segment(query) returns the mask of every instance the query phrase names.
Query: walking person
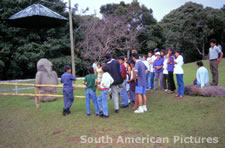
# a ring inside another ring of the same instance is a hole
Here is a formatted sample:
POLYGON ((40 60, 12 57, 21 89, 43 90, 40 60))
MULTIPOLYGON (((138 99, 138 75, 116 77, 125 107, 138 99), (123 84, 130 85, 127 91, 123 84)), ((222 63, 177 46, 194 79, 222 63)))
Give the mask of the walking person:
POLYGON ((176 60, 174 56, 173 58, 174 58, 175 67, 174 70, 174 74, 176 74, 178 89, 177 88, 177 93, 176 97, 179 97, 177 98, 182 99, 184 96, 184 87, 183 76, 184 72, 182 67, 184 63, 183 60, 183 56, 180 55, 180 51, 178 49, 175 54, 176 56, 176 60))
POLYGON ((213 39, 211 40, 210 41, 210 45, 211 47, 209 49, 209 60, 210 68, 212 75, 212 81, 211 85, 216 86, 218 85, 219 74, 218 71, 218 66, 221 61, 223 57, 223 53, 221 49, 223 48, 218 48, 220 47, 216 46, 216 41, 217 40, 213 39))

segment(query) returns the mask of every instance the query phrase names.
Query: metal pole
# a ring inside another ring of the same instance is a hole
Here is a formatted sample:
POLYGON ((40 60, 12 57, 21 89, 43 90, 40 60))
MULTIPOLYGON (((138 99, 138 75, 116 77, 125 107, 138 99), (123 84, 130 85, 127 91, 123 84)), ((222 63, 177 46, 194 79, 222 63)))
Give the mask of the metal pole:
POLYGON ((71 0, 69 0, 69 21, 70 33, 70 37, 71 49, 71 53, 72 67, 72 73, 75 77, 75 65, 74 50, 74 45, 73 32, 72 17, 71 4, 71 0))

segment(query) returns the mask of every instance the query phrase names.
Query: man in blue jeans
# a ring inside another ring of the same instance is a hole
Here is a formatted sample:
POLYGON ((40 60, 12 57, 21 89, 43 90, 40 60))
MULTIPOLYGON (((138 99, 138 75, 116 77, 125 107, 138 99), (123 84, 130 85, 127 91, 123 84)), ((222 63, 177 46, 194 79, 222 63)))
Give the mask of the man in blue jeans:
POLYGON ((184 56, 180 55, 180 51, 178 49, 175 54, 176 56, 176 60, 175 57, 171 57, 174 59, 175 68, 174 69, 174 74, 176 74, 178 89, 177 88, 177 93, 176 97, 180 98, 178 99, 183 99, 184 95, 184 84, 183 77, 184 71, 182 67, 184 63, 183 58, 183 57, 184 56))
POLYGON ((97 77, 94 73, 94 69, 93 67, 89 67, 88 70, 88 75, 86 75, 86 76, 83 83, 84 84, 86 85, 85 93, 86 97, 86 113, 89 117, 90 115, 90 98, 92 98, 92 102, 93 102, 95 109, 95 113, 97 117, 99 114, 99 112, 96 94, 95 91, 96 93, 96 87, 97 83, 96 79, 97 77))
POLYGON ((129 106, 128 98, 129 100, 128 95, 126 88, 126 82, 127 84, 126 80, 127 74, 126 68, 124 64, 124 57, 122 56, 120 57, 119 58, 119 62, 121 66, 121 75, 123 79, 124 82, 123 83, 124 87, 123 88, 120 92, 120 95, 122 99, 122 106, 120 107, 125 108, 129 106))
POLYGON ((71 67, 69 65, 65 65, 64 67, 64 71, 65 71, 61 77, 61 83, 65 83, 63 85, 63 89, 64 103, 63 114, 62 112, 63 116, 70 114, 70 109, 74 101, 73 88, 72 81, 75 81, 76 79, 76 77, 71 74, 71 67))
POLYGON ((154 89, 154 84, 155 70, 153 66, 154 61, 156 60, 156 56, 154 54, 153 56, 151 52, 149 52, 148 55, 148 59, 147 60, 149 61, 150 65, 150 89, 154 89))

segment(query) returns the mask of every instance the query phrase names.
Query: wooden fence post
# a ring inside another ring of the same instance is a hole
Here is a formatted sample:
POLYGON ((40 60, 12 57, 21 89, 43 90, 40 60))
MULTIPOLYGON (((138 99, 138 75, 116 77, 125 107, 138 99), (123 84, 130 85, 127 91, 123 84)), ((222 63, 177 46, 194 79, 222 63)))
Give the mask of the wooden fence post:
POLYGON ((35 94, 36 96, 35 97, 36 109, 39 109, 40 107, 40 103, 39 96, 36 95, 39 94, 39 90, 37 86, 35 86, 35 94))

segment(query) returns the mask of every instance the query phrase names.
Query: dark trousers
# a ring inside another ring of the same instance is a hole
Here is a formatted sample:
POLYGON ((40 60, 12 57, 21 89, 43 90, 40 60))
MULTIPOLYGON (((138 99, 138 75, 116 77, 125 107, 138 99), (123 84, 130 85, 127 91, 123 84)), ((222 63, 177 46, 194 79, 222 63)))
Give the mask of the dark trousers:
POLYGON ((163 85, 164 89, 168 89, 168 74, 163 74, 163 85))
POLYGON ((171 91, 175 91, 176 89, 176 87, 174 81, 174 77, 173 72, 170 72, 169 70, 168 75, 168 89, 171 91))
POLYGON ((218 85, 218 66, 217 62, 216 64, 217 60, 212 60, 214 61, 210 61, 210 68, 212 75, 212 84, 214 85, 218 85))

